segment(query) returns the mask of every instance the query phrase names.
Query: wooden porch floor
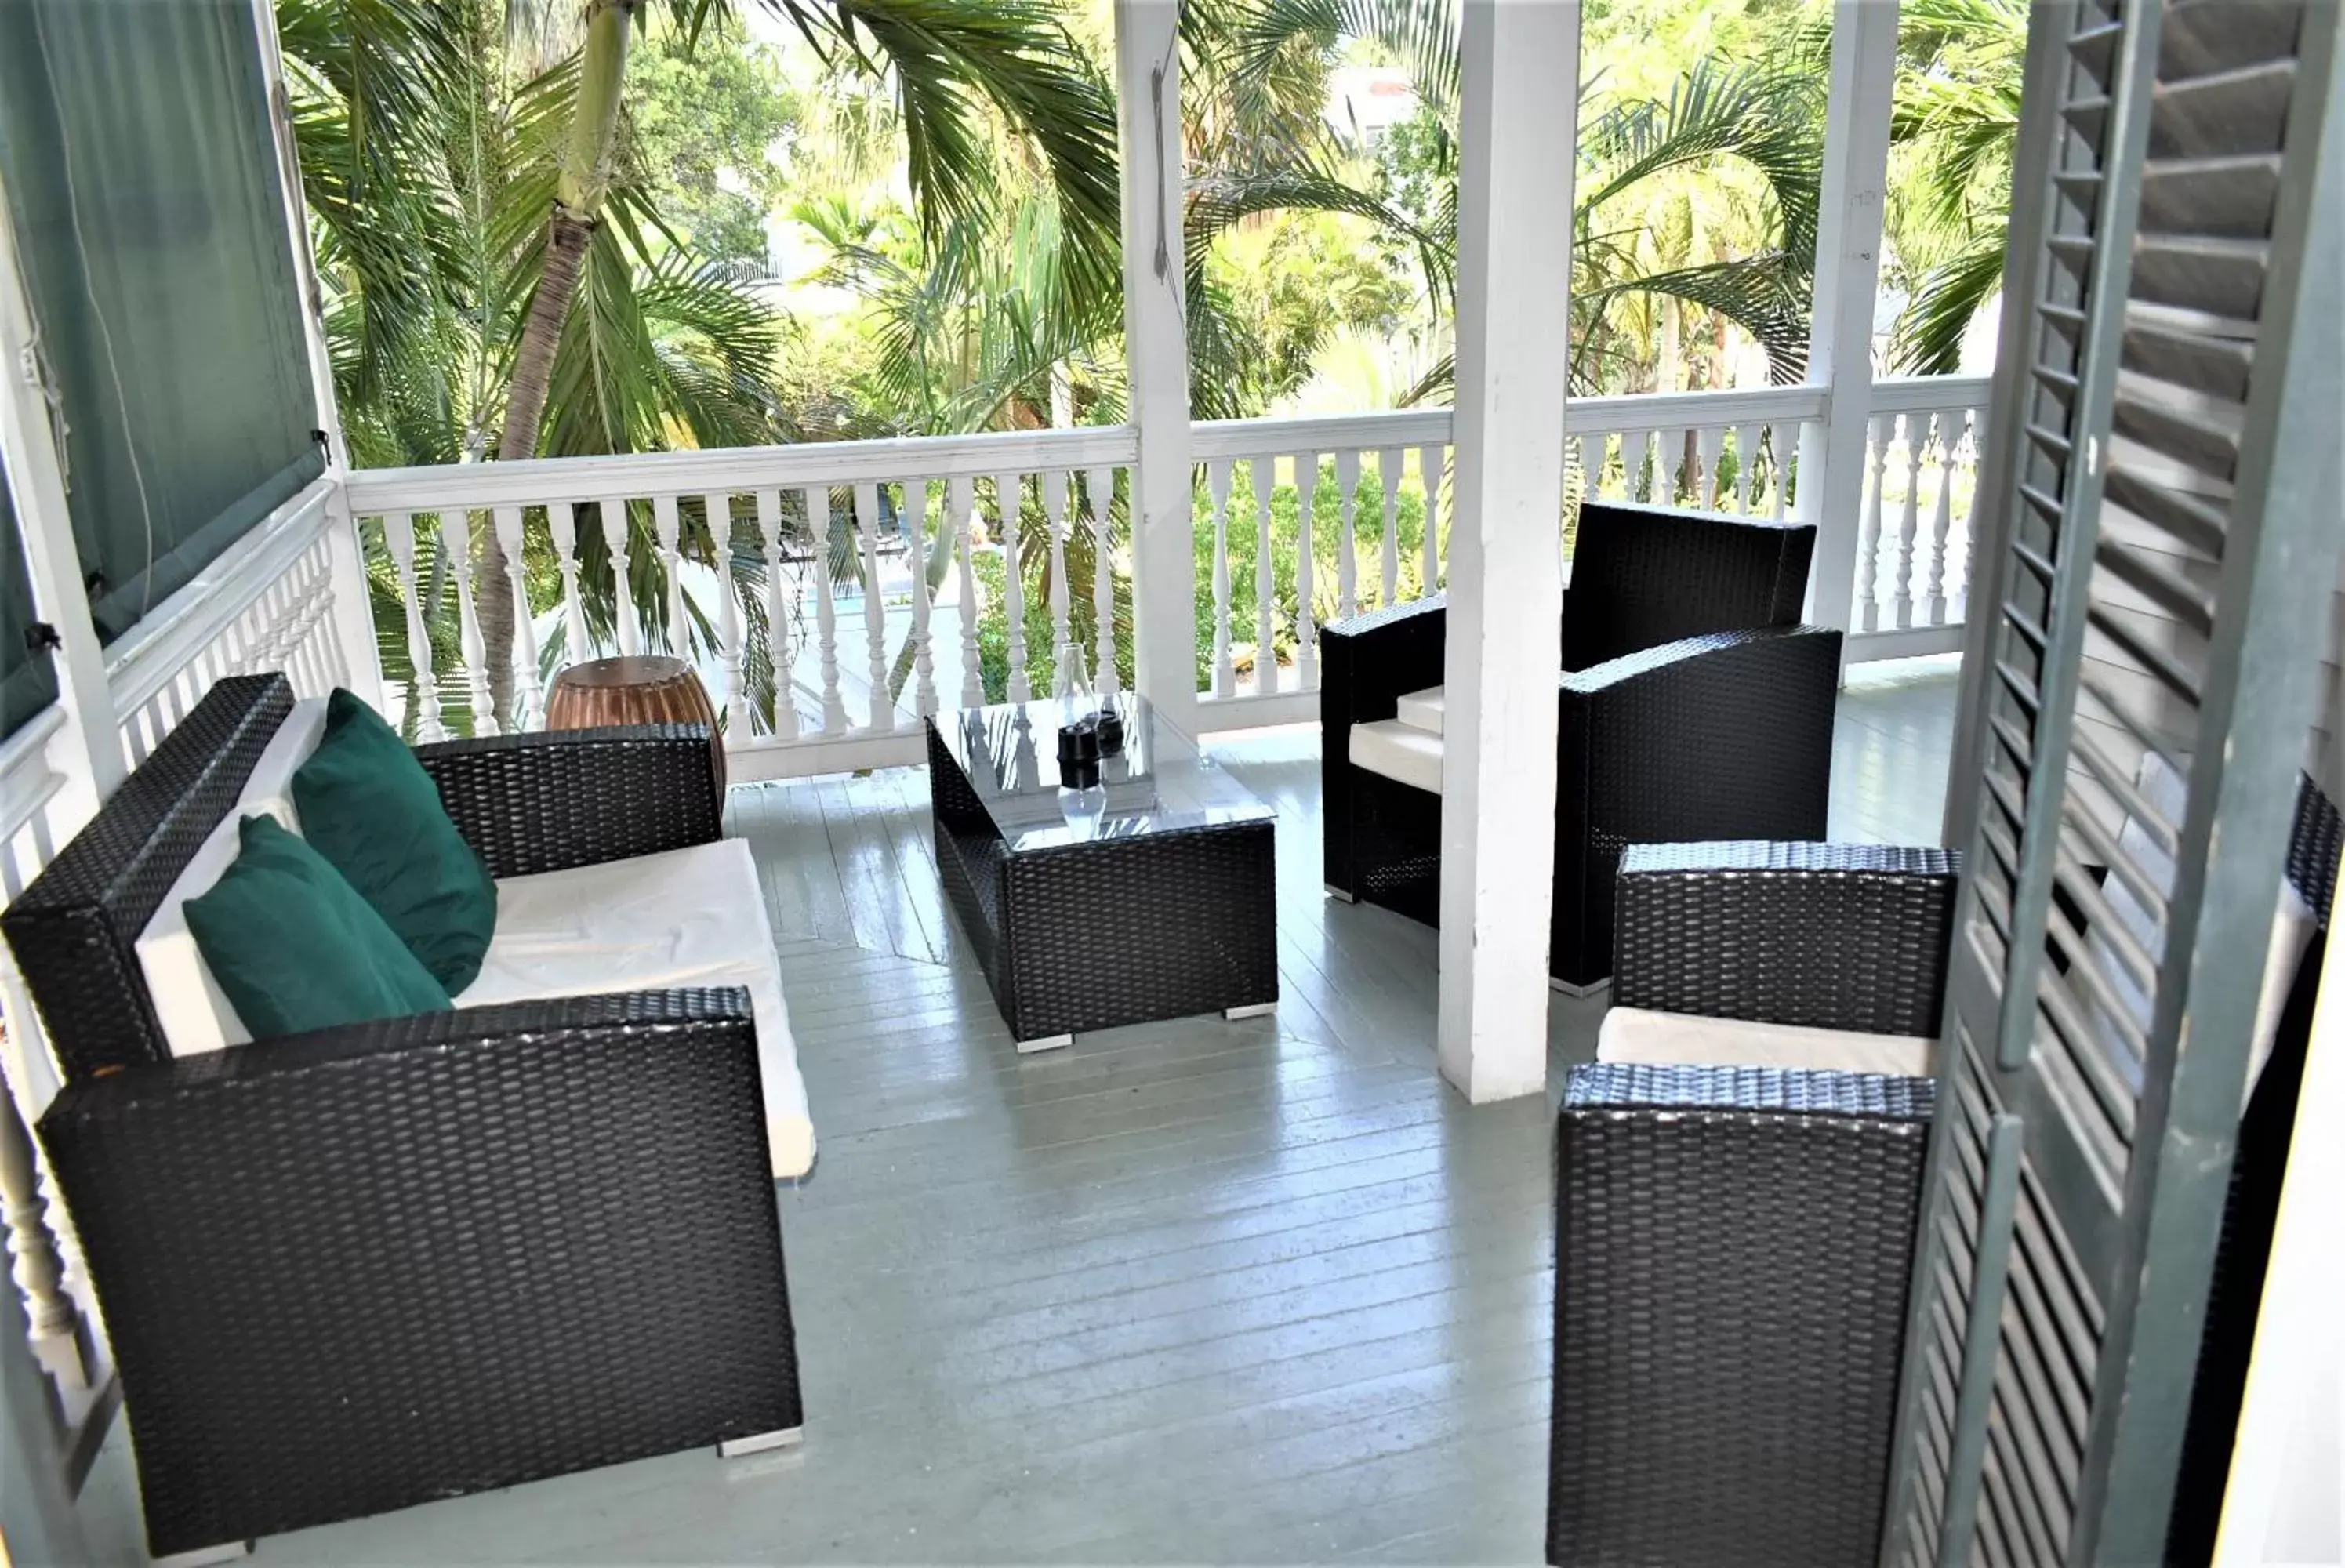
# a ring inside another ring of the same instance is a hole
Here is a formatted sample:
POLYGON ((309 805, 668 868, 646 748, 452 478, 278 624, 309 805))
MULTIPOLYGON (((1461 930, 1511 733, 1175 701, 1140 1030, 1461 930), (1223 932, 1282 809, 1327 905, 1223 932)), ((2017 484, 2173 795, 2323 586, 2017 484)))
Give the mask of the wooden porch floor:
MULTIPOLYGON (((1101 1032, 1049 1057, 1018 1057, 939 895, 919 770, 736 790, 733 814, 763 865, 822 1153, 815 1175, 782 1200, 809 1421, 803 1449, 735 1462, 682 1454, 260 1543, 261 1563, 1232 1561, 1538 1562, 1541 1547, 1550 1300, 1548 1101, 1468 1108, 1434 1071, 1435 936, 1384 912, 1329 903, 1320 891, 1316 733, 1293 731, 1214 748, 1279 813, 1282 1003, 1274 1018, 1195 1020, 1101 1032)), ((1835 755, 1835 836, 1934 842, 1954 703, 1951 664, 1860 669, 1843 704, 1835 755)), ((1601 1002, 1555 997, 1548 1049, 1556 1069, 1589 1057, 1601 1002)), ((129 1487, 118 1431, 93 1494, 129 1487)))

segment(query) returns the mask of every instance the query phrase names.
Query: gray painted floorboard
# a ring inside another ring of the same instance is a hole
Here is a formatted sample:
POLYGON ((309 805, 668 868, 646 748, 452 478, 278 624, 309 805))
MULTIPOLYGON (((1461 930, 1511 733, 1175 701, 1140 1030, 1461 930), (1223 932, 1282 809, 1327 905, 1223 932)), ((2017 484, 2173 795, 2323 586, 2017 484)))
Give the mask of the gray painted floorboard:
MULTIPOLYGON (((1331 903, 1321 893, 1315 732, 1300 729, 1217 744, 1217 754, 1277 810, 1282 997, 1276 1016, 1231 1024, 1213 1017, 1099 1032, 1051 1055, 1018 1057, 943 901, 929 836, 925 775, 914 769, 735 791, 732 825, 757 852, 822 1150, 815 1176, 783 1191, 783 1218, 809 1419, 804 1448, 729 1462, 695 1452, 262 1542, 260 1563, 1538 1561, 1541 1546, 1550 1309, 1548 1100, 1468 1108, 1434 1071, 1435 935, 1381 911, 1331 903)), ((1942 663, 1857 673, 1843 703, 1833 768, 1835 836, 1935 842, 1950 738, 1954 676, 1942 663)), ((1555 1069, 1589 1057, 1602 1002, 1555 997, 1548 1042, 1555 1069)), ((118 1432, 92 1497, 130 1495, 118 1432)))

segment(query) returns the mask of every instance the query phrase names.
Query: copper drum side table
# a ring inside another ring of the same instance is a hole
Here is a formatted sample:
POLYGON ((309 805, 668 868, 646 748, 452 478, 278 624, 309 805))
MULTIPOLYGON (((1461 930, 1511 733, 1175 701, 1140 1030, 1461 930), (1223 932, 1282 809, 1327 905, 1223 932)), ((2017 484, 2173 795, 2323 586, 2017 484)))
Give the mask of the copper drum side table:
POLYGON ((546 703, 546 727, 550 730, 580 729, 615 725, 704 724, 710 733, 715 780, 721 808, 726 790, 726 766, 724 743, 709 695, 693 669, 682 660, 665 655, 631 655, 599 659, 566 667, 557 675, 546 703))

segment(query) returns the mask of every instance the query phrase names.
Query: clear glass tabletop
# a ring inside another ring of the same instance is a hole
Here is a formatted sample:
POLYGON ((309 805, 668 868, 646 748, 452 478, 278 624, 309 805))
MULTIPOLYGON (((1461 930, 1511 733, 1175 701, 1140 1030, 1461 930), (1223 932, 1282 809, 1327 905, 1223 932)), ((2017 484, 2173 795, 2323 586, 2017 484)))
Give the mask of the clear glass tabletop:
POLYGON ((1010 853, 1222 825, 1270 821, 1274 814, 1137 696, 1127 694, 1107 700, 1124 716, 1125 742, 1121 753, 1101 757, 1100 784, 1081 791, 1061 787, 1057 736, 1061 724, 1092 712, 1092 699, 1045 700, 939 713, 929 722, 971 785, 1010 853))

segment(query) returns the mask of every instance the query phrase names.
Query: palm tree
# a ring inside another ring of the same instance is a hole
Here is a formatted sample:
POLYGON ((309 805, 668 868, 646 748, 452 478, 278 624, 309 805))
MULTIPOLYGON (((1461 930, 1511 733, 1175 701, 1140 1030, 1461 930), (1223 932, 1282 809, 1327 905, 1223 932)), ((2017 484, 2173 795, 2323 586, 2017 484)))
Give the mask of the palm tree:
MULTIPOLYGON (((502 187, 481 231, 494 231, 499 290, 522 304, 520 322, 475 412, 494 409, 498 456, 635 449, 646 422, 632 417, 659 388, 642 354, 611 356, 608 341, 573 349, 576 319, 615 325, 642 343, 630 309, 633 275, 676 246, 627 166, 624 95, 628 48, 638 16, 656 10, 689 41, 732 15, 726 0, 586 0, 574 48, 545 25, 546 6, 512 4, 508 20, 557 40, 558 62, 529 79, 527 123, 513 126, 536 156, 527 177, 502 187), (566 376, 604 398, 599 418, 548 420, 566 376)), ((1113 104, 1104 83, 1041 0, 758 0, 768 13, 794 25, 833 69, 894 85, 917 207, 929 233, 985 214, 994 196, 991 124, 1004 125, 1048 169, 1057 221, 1070 238, 1058 275, 1062 305, 1092 310, 1116 289, 1118 201, 1113 104)), ((353 232, 330 248, 371 286, 350 344, 366 386, 398 355, 432 342, 430 268, 416 267, 418 244, 433 262, 461 266, 454 217, 430 187, 438 108, 468 70, 506 41, 482 37, 477 0, 280 0, 280 30, 316 98, 305 146, 337 137, 310 205, 323 229, 344 224, 353 232)), ((475 591, 500 709, 508 703, 512 601, 502 551, 483 529, 475 591)), ((469 308, 486 319, 485 296, 469 308)))
MULTIPOLYGON (((1743 66, 1707 57, 1686 70, 1665 99, 1593 96, 1580 139, 1573 258, 1574 384, 1599 390, 1606 356, 1619 348, 1620 308, 1670 299, 1735 324, 1762 346, 1777 379, 1795 379, 1803 370, 1821 181, 1822 106, 1816 74, 1762 62, 1743 66), (1741 255, 1669 262, 1645 238, 1654 194, 1730 168, 1756 185, 1755 224, 1764 239, 1741 255)), ((1453 0, 1219 0, 1200 11, 1199 31, 1225 38, 1227 75, 1241 84, 1274 82, 1302 55, 1330 56, 1345 39, 1368 39, 1407 67, 1431 130, 1431 200, 1415 213, 1343 175, 1338 152, 1324 131, 1274 150, 1249 139, 1241 163, 1213 162, 1192 184, 1188 233, 1193 263, 1232 225, 1265 211, 1303 208, 1364 216, 1416 255, 1436 313, 1450 314, 1457 248, 1457 15, 1453 0)), ((1446 389, 1455 368, 1445 359, 1415 391, 1420 399, 1446 389)))
POLYGON ((1911 280, 1912 297, 1896 327, 1898 367, 1913 374, 1952 374, 1959 369, 1964 333, 2000 289, 2008 236, 2010 162, 2017 128, 2028 19, 2026 0, 1907 0, 1900 19, 1901 73, 1893 119, 1893 144, 1898 147, 1905 189, 1893 212, 1900 256, 1911 280))
MULTIPOLYGON (((528 250, 553 184, 578 68, 574 56, 524 75, 492 0, 362 5, 334 0, 283 0, 279 22, 344 427, 355 460, 368 465, 470 461, 484 457, 502 418, 530 298, 528 250)), ((579 259, 577 288, 593 305, 566 321, 548 373, 543 447, 563 455, 743 443, 780 435, 767 378, 779 341, 779 321, 762 303, 665 235, 631 173, 607 193, 610 216, 579 259)), ((434 542, 424 547, 428 628, 443 656, 455 643, 446 565, 434 542)), ((408 651, 397 636, 385 642, 387 670, 405 679, 408 651)), ((378 592, 394 601, 381 624, 397 627, 396 584, 382 561, 378 592)), ((637 601, 657 609, 665 598, 657 583, 636 583, 637 601)), ((609 592, 608 567, 591 558, 587 578, 609 592)), ((535 562, 532 573, 551 592, 550 562, 535 562)), ((696 553, 713 564, 715 541, 700 539, 696 553)), ((590 604, 589 625, 610 621, 590 604)))

